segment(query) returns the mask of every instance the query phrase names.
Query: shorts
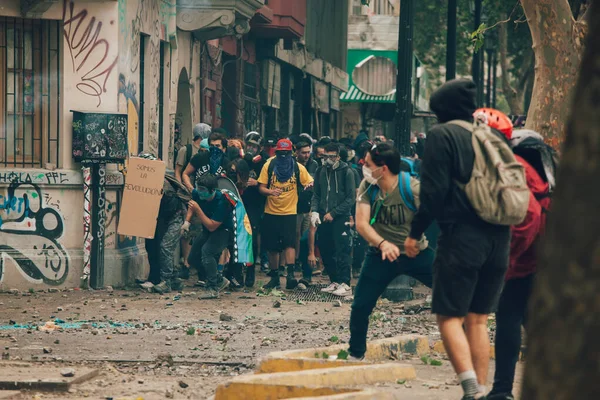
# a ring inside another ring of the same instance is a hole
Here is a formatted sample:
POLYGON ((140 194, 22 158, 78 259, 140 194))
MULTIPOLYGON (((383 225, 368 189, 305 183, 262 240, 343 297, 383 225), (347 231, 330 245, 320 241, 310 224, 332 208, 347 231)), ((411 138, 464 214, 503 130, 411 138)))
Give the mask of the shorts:
POLYGON ((438 243, 437 252, 433 267, 433 280, 432 313, 450 317, 465 317, 468 313, 483 314, 488 314, 495 312, 504 283, 504 279, 509 263, 510 241, 510 231, 508 227, 490 226, 481 227, 465 224, 444 225, 438 243))
POLYGON ((267 252, 280 252, 288 248, 295 248, 297 234, 296 230, 297 218, 297 214, 289 215, 274 215, 265 213, 263 216, 261 234, 261 242, 267 252))

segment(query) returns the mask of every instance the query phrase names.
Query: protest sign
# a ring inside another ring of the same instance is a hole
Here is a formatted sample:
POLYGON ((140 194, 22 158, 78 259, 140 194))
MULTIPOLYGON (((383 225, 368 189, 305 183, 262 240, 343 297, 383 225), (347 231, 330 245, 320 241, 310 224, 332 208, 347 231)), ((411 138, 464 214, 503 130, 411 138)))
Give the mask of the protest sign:
POLYGON ((123 235, 141 237, 151 239, 154 237, 159 209, 162 196, 166 167, 165 162, 157 160, 155 161, 134 157, 130 157, 124 188, 123 197, 118 225, 118 234, 123 235))

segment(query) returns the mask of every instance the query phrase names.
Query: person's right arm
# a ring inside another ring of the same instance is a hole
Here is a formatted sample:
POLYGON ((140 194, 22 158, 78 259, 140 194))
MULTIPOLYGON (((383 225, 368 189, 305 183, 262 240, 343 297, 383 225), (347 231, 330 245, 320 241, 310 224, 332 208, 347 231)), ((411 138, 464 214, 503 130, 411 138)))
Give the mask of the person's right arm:
POLYGON ((428 139, 424 157, 421 165, 420 188, 420 204, 419 209, 412 222, 409 238, 416 240, 420 239, 425 231, 433 221, 435 212, 443 208, 443 204, 451 187, 452 182, 451 171, 451 161, 452 159, 451 148, 448 135, 442 130, 445 128, 434 128, 428 135, 428 139))
POLYGON ((265 196, 278 196, 282 193, 281 189, 275 188, 270 190, 267 186, 268 182, 268 173, 269 161, 263 165, 258 181, 259 185, 259 193, 265 196))
POLYGON ((370 224, 371 205, 368 201, 360 200, 356 204, 356 228, 359 234, 373 247, 378 248, 381 252, 383 260, 395 261, 400 255, 400 251, 398 247, 381 236, 376 231, 370 224))

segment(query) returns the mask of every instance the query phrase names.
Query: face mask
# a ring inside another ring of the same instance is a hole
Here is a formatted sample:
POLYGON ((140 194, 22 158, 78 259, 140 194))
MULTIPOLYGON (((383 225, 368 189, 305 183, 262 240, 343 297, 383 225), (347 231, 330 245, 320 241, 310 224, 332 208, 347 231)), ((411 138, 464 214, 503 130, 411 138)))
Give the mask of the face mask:
POLYGON ((286 158, 291 157, 291 152, 290 152, 284 151, 286 152, 278 152, 276 153, 276 157, 280 159, 288 159, 286 158))
POLYGON ((363 165, 362 170, 364 178, 369 184, 373 185, 377 183, 380 178, 376 178, 372 176, 373 172, 381 168, 382 167, 379 167, 374 170, 372 170, 365 165, 363 165))
POLYGON ((247 147, 246 152, 248 154, 253 157, 258 153, 257 149, 253 147, 247 147))
POLYGON ((219 148, 215 146, 211 146, 209 149, 211 155, 219 155, 223 154, 223 151, 219 148))
POLYGON ((325 161, 324 159, 324 163, 327 167, 331 168, 334 167, 337 162, 336 160, 332 159, 326 159, 325 161))
POLYGON ((355 151, 353 150, 349 150, 348 152, 348 156, 347 161, 352 161, 354 159, 355 155, 355 151))

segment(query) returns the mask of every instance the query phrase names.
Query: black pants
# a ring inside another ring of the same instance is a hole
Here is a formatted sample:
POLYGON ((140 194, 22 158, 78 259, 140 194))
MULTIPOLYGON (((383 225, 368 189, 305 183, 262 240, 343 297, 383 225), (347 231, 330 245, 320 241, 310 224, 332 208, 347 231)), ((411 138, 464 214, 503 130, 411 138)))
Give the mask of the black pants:
POLYGON ((432 287, 432 267, 435 255, 435 251, 428 249, 420 252, 416 258, 409 258, 402 254, 396 262, 382 261, 380 252, 376 249, 369 247, 365 259, 354 295, 350 319, 350 332, 349 351, 351 355, 361 358, 366 350, 366 341, 369 321, 369 317, 375 306, 378 299, 392 281, 399 275, 408 275, 418 280, 428 287, 432 287))
POLYGON ((368 246, 366 241, 359 235, 355 236, 353 251, 352 271, 360 272, 364 259, 366 251, 368 246))
POLYGON ((203 268, 206 275, 207 288, 214 289, 218 289, 217 264, 218 260, 224 249, 228 246, 230 234, 228 230, 221 227, 213 232, 204 229, 201 235, 195 239, 188 257, 188 263, 199 270, 203 268))
POLYGON ((323 222, 318 229, 318 245, 325 269, 330 278, 331 282, 339 283, 340 284, 344 283, 350 286, 351 274, 351 254, 352 240, 350 228, 345 224, 349 221, 349 217, 336 217, 330 222, 323 222))
POLYGON ((512 279, 506 282, 499 301, 498 310, 496 314, 496 331, 495 342, 496 364, 492 394, 511 394, 513 386, 516 364, 518 360, 521 347, 521 326, 526 326, 527 316, 527 307, 533 286, 534 274, 524 278, 512 279))

